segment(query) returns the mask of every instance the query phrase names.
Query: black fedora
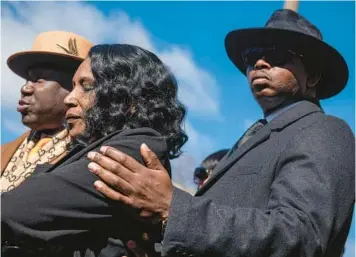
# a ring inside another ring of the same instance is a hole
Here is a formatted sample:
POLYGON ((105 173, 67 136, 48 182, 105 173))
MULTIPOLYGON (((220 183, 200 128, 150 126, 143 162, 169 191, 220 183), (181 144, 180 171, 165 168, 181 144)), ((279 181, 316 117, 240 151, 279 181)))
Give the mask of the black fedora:
POLYGON ((299 14, 291 10, 286 9, 282 9, 274 12, 265 25, 266 27, 234 30, 228 33, 225 39, 225 45, 228 56, 241 72, 245 75, 247 68, 242 57, 242 52, 247 49, 252 47, 271 46, 276 46, 287 47, 297 53, 303 55, 303 62, 314 69, 322 73, 321 79, 316 86, 318 99, 323 99, 331 97, 342 91, 348 80, 348 67, 342 55, 334 48, 322 41, 322 36, 320 31, 306 19, 299 14))

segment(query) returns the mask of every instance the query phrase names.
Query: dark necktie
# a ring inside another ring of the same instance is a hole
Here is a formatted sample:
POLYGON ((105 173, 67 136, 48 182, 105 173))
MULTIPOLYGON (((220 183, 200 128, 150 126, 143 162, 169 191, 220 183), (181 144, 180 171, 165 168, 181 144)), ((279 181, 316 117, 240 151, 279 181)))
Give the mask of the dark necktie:
POLYGON ((256 133, 265 125, 267 124, 267 120, 263 119, 260 119, 252 125, 251 126, 251 127, 246 130, 246 131, 232 148, 229 153, 230 156, 236 149, 240 147, 247 141, 256 133))

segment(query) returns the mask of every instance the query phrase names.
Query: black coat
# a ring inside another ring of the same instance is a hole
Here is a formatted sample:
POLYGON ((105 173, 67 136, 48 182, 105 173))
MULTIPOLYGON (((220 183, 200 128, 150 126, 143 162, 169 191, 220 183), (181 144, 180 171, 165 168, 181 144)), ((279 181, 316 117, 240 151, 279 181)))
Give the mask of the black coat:
MULTIPOLYGON (((73 149, 65 159, 54 166, 39 165, 34 174, 17 188, 2 195, 1 219, 2 223, 2 243, 13 246, 21 246, 21 251, 25 251, 27 255, 40 256, 102 256, 109 257, 120 256, 127 253, 122 243, 130 239, 136 240, 141 243, 142 232, 151 231, 151 235, 156 235, 156 240, 160 241, 160 225, 145 225, 137 219, 138 212, 123 205, 107 199, 94 188, 93 184, 98 178, 87 169, 90 160, 86 158, 89 151, 99 151, 101 145, 106 145, 114 147, 143 163, 140 151, 140 145, 145 142, 156 154, 166 168, 170 173, 170 167, 165 139, 157 132, 148 128, 141 128, 116 132, 92 144, 80 151, 73 149)), ((147 246, 153 250, 153 243, 149 242, 147 246)))
POLYGON ((163 244, 164 256, 210 256, 223 257, 250 256, 257 257, 312 256, 337 257, 341 255, 350 227, 355 196, 354 186, 355 162, 354 136, 348 125, 340 119, 327 115, 317 106, 309 102, 303 101, 287 110, 267 124, 245 143, 217 166, 210 180, 194 197, 178 189, 174 189, 170 212, 164 236, 163 244))

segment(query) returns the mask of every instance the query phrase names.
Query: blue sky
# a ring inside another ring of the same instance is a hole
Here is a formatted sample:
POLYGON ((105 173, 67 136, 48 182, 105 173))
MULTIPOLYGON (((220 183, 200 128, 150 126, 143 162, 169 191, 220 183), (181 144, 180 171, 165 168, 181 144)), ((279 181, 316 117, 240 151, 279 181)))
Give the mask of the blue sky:
MULTIPOLYGON (((20 117, 15 111, 20 89, 23 81, 12 74, 7 68, 5 62, 9 54, 21 50, 29 49, 36 34, 46 30, 62 29, 72 31, 88 38, 95 43, 116 42, 137 44, 155 52, 169 65, 177 76, 180 86, 180 99, 188 106, 187 131, 191 139, 185 148, 185 154, 173 163, 174 180, 193 191, 192 170, 205 156, 213 151, 231 147, 238 138, 250 124, 261 117, 262 113, 251 95, 245 78, 234 66, 227 57, 224 46, 225 35, 233 29, 263 26, 273 11, 283 7, 283 2, 91 2, 71 3, 67 2, 57 3, 3 3, 2 8, 2 93, 2 128, 1 135, 3 143, 13 139, 25 130, 20 122, 20 117)), ((322 105, 327 113, 343 118, 355 132, 355 2, 326 2, 301 2, 299 12, 317 26, 322 32, 325 41, 340 51, 347 61, 350 72, 349 82, 345 90, 334 98, 322 101, 322 105)), ((354 245, 355 233, 353 225, 345 256, 354 256, 354 245)))

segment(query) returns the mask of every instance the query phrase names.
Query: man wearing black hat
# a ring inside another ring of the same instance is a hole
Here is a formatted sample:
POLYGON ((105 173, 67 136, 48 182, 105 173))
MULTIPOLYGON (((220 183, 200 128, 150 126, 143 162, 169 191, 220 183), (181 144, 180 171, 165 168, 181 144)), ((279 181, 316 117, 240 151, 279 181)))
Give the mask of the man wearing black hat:
POLYGON ((353 133, 344 121, 324 113, 318 100, 334 96, 344 88, 348 79, 348 69, 343 57, 333 48, 323 41, 319 30, 302 16, 290 10, 277 10, 263 28, 235 30, 226 36, 226 47, 228 55, 241 72, 247 76, 253 94, 266 116, 251 126, 218 165, 209 181, 193 196, 173 187, 161 164, 149 149, 142 147, 142 154, 148 168, 144 167, 125 155, 111 148, 104 148, 92 160, 101 166, 99 174, 102 181, 96 184, 96 188, 108 197, 140 209, 145 216, 151 214, 162 221, 163 246, 162 251, 164 256, 325 256, 332 257, 341 256, 350 226, 355 198, 354 183, 355 157, 353 133))

